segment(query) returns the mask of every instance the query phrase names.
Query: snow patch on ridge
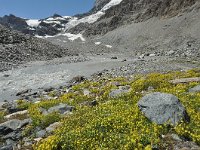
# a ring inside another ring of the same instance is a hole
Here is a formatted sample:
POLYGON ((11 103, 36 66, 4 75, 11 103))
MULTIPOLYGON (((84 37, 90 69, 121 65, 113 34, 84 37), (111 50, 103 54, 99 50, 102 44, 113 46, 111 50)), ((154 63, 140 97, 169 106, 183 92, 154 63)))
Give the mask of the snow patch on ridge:
POLYGON ((71 18, 71 19, 66 25, 65 30, 69 29, 75 26, 76 26, 81 23, 91 23, 89 24, 96 22, 99 18, 105 14, 105 11, 116 5, 120 4, 123 1, 121 0, 111 0, 109 3, 104 6, 101 10, 94 14, 87 16, 83 18, 79 19, 75 17, 71 18))
POLYGON ((78 34, 64 33, 65 34, 61 34, 59 35, 66 36, 67 36, 69 40, 73 41, 80 38, 82 42, 83 41, 86 41, 85 38, 83 38, 82 34, 78 33, 80 34, 78 34))
POLYGON ((104 45, 108 48, 112 48, 112 46, 110 45, 104 45))
POLYGON ((48 36, 50 35, 41 36, 37 35, 34 37, 41 38, 49 38, 61 36, 65 36, 68 37, 69 40, 72 41, 79 39, 84 42, 86 41, 82 34, 78 33, 80 34, 78 34, 65 33, 61 34, 58 34, 54 36, 48 36))
POLYGON ((26 20, 26 23, 31 27, 38 27, 38 25, 42 22, 36 19, 28 19, 30 20, 26 20))
POLYGON ((95 45, 100 45, 102 43, 100 42, 95 42, 95 45))
POLYGON ((102 8, 101 11, 105 11, 116 5, 120 4, 123 0, 112 0, 102 8))

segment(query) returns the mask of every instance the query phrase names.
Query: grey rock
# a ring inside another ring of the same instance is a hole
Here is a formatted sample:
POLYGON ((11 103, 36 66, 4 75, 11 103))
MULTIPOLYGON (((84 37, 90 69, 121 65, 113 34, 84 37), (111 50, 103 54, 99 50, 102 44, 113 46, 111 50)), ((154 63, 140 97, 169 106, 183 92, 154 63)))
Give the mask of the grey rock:
POLYGON ((142 98, 141 99, 138 103, 138 105, 140 109, 148 119, 152 120, 151 121, 156 123, 159 124, 169 123, 175 125, 181 120, 189 121, 189 118, 184 107, 180 102, 177 97, 173 96, 175 95, 169 94, 156 92, 154 93, 148 94, 142 98))
POLYGON ((128 85, 124 86, 119 86, 119 89, 122 90, 129 90, 130 88, 130 86, 128 85))
POLYGON ((55 129, 61 125, 61 123, 60 122, 56 122, 50 125, 50 126, 46 128, 47 133, 52 133, 55 129))
POLYGON ((139 56, 138 59, 144 59, 145 55, 143 54, 139 56))
POLYGON ((7 102, 2 105, 2 107, 6 109, 10 115, 11 114, 19 111, 22 109, 17 108, 17 102, 16 104, 13 100, 13 102, 7 102))
POLYGON ((171 136, 174 140, 178 141, 182 141, 182 139, 176 134, 171 134, 171 136))
POLYGON ((34 142, 30 139, 32 138, 29 138, 25 137, 24 139, 23 137, 24 146, 31 146, 33 143, 34 142))
POLYGON ((13 146, 11 145, 6 145, 8 146, 4 146, 0 148, 0 150, 13 150, 13 146))
POLYGON ((17 131, 14 131, 2 137, 2 139, 6 140, 9 139, 13 140, 14 141, 18 141, 20 138, 21 140, 22 134, 20 130, 15 130, 17 131))
POLYGON ((171 50, 168 52, 167 51, 167 55, 170 56, 174 55, 175 53, 175 51, 171 50))
POLYGON ((84 95, 86 96, 90 95, 90 91, 88 89, 84 89, 83 92, 84 95))
POLYGON ((36 134, 36 138, 41 138, 45 137, 46 133, 46 131, 44 130, 40 130, 42 131, 38 131, 36 134))
POLYGON ((6 78, 10 76, 11 75, 5 74, 2 76, 6 78))
POLYGON ((13 130, 8 127, 4 126, 0 126, 0 135, 6 135, 12 132, 13 130))
POLYGON ((86 101, 80 104, 82 106, 97 106, 98 104, 99 103, 95 100, 91 101, 86 101))
POLYGON ((0 102, 0 110, 4 110, 5 109, 4 104, 5 106, 6 102, 0 102))
POLYGON ((47 115, 48 113, 48 111, 47 110, 43 108, 39 108, 40 112, 44 115, 47 115))
POLYGON ((60 112, 58 113, 63 114, 67 112, 71 112, 74 108, 73 106, 70 106, 66 104, 62 104, 62 103, 58 105, 50 108, 48 109, 48 113, 56 112, 60 112))
POLYGON ((27 93, 31 91, 32 90, 27 89, 22 91, 21 91, 16 94, 16 96, 19 96, 27 93))
POLYGON ((200 85, 198 85, 194 87, 190 89, 189 88, 189 92, 193 93, 194 92, 200 92, 200 85))
POLYGON ((0 134, 6 135, 7 134, 18 129, 20 129, 25 126, 31 122, 31 120, 29 119, 21 120, 23 121, 16 119, 12 119, 14 120, 10 120, 6 122, 0 124, 0 134))
POLYGON ((86 78, 83 76, 78 76, 74 77, 71 81, 68 82, 71 83, 79 83, 85 80, 86 78))
POLYGON ((149 54, 149 57, 155 57, 157 55, 155 54, 149 54))
POLYGON ((46 93, 53 91, 55 89, 52 87, 46 87, 48 88, 44 88, 44 92, 48 92, 46 93))
POLYGON ((15 143, 16 142, 10 139, 7 139, 6 141, 6 145, 14 145, 15 143))

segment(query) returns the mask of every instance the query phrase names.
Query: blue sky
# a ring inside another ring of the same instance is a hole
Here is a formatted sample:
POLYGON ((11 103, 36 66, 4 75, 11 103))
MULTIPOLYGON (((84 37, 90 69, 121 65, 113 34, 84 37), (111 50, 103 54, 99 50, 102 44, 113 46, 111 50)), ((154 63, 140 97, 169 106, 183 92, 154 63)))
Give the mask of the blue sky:
POLYGON ((17 16, 25 18, 38 19, 47 17, 52 15, 55 13, 62 15, 70 16, 75 14, 80 13, 86 12, 92 8, 95 0, 0 0, 0 16, 8 15, 9 14, 13 14, 17 16))

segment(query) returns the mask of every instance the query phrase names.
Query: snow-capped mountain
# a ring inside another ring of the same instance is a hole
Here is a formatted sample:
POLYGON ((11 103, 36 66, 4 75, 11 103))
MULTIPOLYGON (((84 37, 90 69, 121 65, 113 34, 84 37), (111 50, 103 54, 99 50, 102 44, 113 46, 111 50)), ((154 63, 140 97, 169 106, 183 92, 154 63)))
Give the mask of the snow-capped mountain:
POLYGON ((5 16, 0 19, 0 24, 22 32, 26 34, 30 34, 39 37, 46 37, 57 36, 61 35, 69 37, 70 40, 79 39, 84 40, 84 36, 102 35, 119 27, 125 25, 138 22, 142 22, 154 17, 165 18, 172 17, 177 15, 187 10, 187 8, 195 4, 199 0, 154 0, 156 1, 148 0, 96 0, 93 8, 88 13, 75 15, 76 16, 61 16, 57 14, 44 19, 26 19, 17 17, 13 15, 5 16))
MULTIPOLYGON (((79 25, 84 24, 91 24, 95 22, 101 17, 105 14, 105 11, 116 5, 117 5, 123 0, 97 0, 95 3, 94 8, 88 13, 83 15, 69 16, 61 16, 57 14, 54 15, 44 19, 26 19, 14 16, 14 15, 5 16, 1 18, 0 19, 0 24, 2 24, 15 30, 21 31, 22 32, 26 34, 29 34, 40 37, 44 37, 60 35, 61 34, 67 36, 72 40, 77 38, 81 38, 82 41, 83 39, 79 31, 75 33, 71 34, 70 31, 72 29, 79 25), (72 37, 73 34, 77 34, 76 35, 72 37)), ((81 32, 83 28, 82 27, 81 32)))
POLYGON ((14 16, 14 15, 5 16, 1 18, 0 19, 0 24, 2 24, 3 25, 19 31, 26 34, 37 35, 41 36, 50 35, 55 35, 59 33, 63 30, 65 29, 65 24, 72 18, 67 16, 61 16, 56 14, 52 16, 44 19, 26 19, 14 16))

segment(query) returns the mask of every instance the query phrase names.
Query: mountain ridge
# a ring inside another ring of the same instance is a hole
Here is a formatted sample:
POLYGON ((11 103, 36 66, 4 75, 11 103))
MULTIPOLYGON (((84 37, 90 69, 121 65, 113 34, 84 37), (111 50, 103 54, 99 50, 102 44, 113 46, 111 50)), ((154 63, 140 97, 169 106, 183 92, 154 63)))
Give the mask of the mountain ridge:
POLYGON ((129 24, 133 22, 137 23, 138 22, 143 22, 153 17, 157 17, 160 19, 164 19, 173 17, 179 15, 182 13, 192 11, 191 7, 199 0, 182 0, 178 1, 174 0, 158 0, 154 1, 150 0, 96 0, 93 8, 89 12, 82 14, 78 14, 74 16, 70 17, 61 16, 57 14, 43 19, 35 20, 38 21, 38 25, 33 27, 28 24, 29 19, 25 19, 11 15, 0 18, 0 24, 6 25, 6 26, 24 33, 27 34, 43 36, 53 36, 60 33, 64 32, 68 32, 74 34, 83 33, 86 37, 90 36, 99 35, 103 35, 110 31, 111 31, 121 26, 129 24), (105 14, 100 11, 110 3, 114 3, 107 9, 105 9, 105 14), (87 20, 92 18, 94 21, 87 20))

